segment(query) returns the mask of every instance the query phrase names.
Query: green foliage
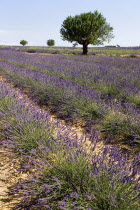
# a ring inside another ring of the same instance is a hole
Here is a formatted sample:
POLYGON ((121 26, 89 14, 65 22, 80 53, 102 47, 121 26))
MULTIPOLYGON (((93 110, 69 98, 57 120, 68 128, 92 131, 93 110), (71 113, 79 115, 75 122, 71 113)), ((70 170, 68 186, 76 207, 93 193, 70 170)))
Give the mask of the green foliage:
POLYGON ((130 129, 130 124, 128 120, 125 115, 122 114, 118 112, 110 111, 105 117, 102 122, 102 130, 105 135, 105 139, 106 138, 112 142, 112 143, 116 141, 119 142, 125 141, 125 142, 131 138, 132 138, 132 136, 129 127, 130 129))
POLYGON ((138 94, 134 95, 130 95, 128 96, 128 100, 133 103, 138 107, 136 108, 140 108, 140 95, 136 95, 138 94))
POLYGON ((25 40, 21 40, 20 43, 20 44, 24 46, 28 44, 29 43, 25 40))
POLYGON ((97 11, 93 12, 95 13, 88 12, 90 13, 83 13, 79 15, 73 16, 75 17, 69 16, 64 20, 60 32, 63 40, 66 40, 70 42, 76 42, 79 44, 83 45, 83 54, 86 54, 87 49, 84 53, 84 46, 85 48, 90 44, 96 45, 100 45, 103 44, 104 41, 108 41, 108 42, 113 38, 113 34, 112 33, 113 29, 106 21, 102 14, 97 11))
POLYGON ((47 45, 50 46, 54 46, 55 45, 55 41, 53 39, 49 39, 48 41, 47 39, 47 45))

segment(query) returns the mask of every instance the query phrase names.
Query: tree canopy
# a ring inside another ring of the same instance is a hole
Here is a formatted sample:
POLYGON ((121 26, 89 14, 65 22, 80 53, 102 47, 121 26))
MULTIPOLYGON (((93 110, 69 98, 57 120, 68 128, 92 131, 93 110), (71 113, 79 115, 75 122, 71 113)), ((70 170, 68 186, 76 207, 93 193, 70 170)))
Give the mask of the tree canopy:
POLYGON ((29 43, 25 40, 21 40, 20 43, 20 44, 24 46, 25 45, 29 43))
POLYGON ((98 45, 102 45, 104 41, 108 41, 108 42, 114 37, 112 33, 113 29, 106 21, 106 18, 102 17, 104 16, 96 10, 94 13, 90 12, 86 13, 83 13, 79 15, 73 16, 75 17, 69 16, 64 20, 62 25, 60 31, 61 36, 64 41, 66 40, 70 42, 76 42, 81 45, 83 45, 83 54, 87 54, 87 48, 89 44, 98 45))
POLYGON ((47 45, 50 46, 54 46, 55 45, 55 41, 53 39, 49 39, 48 41, 47 39, 47 45))

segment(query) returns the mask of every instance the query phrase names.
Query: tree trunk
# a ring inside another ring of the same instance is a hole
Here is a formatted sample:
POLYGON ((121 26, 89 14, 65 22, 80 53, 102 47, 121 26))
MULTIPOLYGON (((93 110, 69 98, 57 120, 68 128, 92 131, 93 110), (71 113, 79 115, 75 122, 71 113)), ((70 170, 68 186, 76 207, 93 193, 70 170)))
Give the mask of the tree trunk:
POLYGON ((88 46, 87 42, 84 42, 83 45, 83 53, 81 54, 86 55, 87 55, 88 50, 88 46))

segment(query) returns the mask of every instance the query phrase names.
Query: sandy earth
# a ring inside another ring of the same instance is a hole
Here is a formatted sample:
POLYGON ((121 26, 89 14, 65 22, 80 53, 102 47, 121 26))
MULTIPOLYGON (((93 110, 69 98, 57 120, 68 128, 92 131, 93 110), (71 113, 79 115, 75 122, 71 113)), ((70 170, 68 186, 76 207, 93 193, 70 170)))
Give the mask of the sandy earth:
POLYGON ((19 160, 17 158, 15 159, 10 155, 11 153, 10 151, 4 148, 1 148, 0 151, 0 210, 9 210, 13 208, 17 203, 18 203, 19 199, 15 197, 17 196, 12 196, 8 194, 9 190, 9 187, 13 186, 13 184, 17 183, 19 179, 24 179, 28 177, 28 175, 23 173, 19 172, 16 170, 19 164, 19 160))

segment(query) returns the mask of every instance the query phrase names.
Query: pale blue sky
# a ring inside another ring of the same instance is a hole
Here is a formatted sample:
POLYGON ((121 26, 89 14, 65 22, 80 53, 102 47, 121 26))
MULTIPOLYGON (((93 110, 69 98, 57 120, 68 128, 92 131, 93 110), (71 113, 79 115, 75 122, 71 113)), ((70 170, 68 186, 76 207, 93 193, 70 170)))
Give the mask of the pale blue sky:
MULTIPOLYGON (((55 46, 72 46, 72 43, 67 42, 62 40, 60 36, 60 32, 61 25, 63 21, 67 16, 71 15, 73 16, 85 12, 93 12, 97 10, 103 14, 109 24, 114 27, 114 33, 115 37, 109 44, 109 45, 132 46, 140 46, 140 0, 0 0, 0 45, 19 45, 20 40, 24 39, 28 41, 28 45, 45 46, 48 39, 55 39, 55 46)), ((104 43, 105 46, 109 43, 104 43)))

